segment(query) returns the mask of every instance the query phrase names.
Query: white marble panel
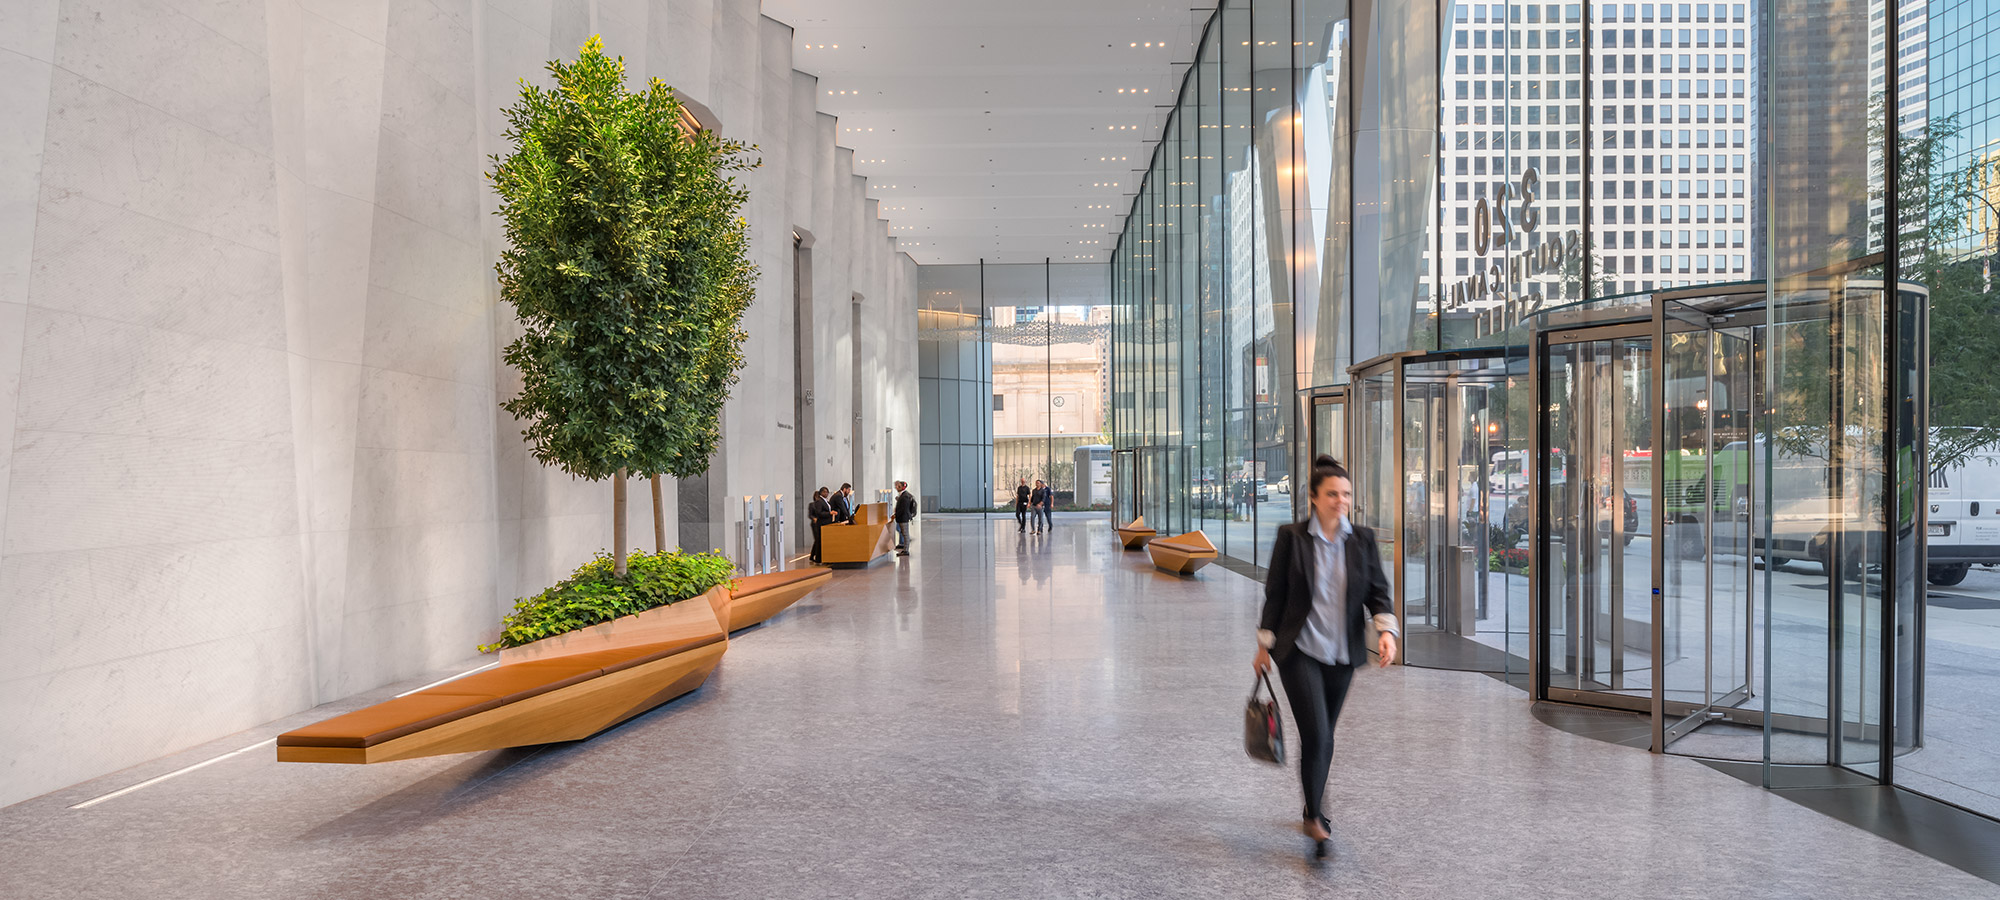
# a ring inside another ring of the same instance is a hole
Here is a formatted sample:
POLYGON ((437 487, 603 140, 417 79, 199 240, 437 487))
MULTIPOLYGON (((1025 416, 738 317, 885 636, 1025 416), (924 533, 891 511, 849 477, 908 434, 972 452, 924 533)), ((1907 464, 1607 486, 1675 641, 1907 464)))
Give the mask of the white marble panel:
POLYGON ((485 469, 466 454, 391 450, 362 447, 356 450, 352 528, 376 528, 490 520, 492 508, 490 489, 479 477, 485 469))
POLYGON ((381 135, 379 165, 374 198, 379 205, 466 242, 476 241, 479 230, 480 193, 483 189, 483 177, 469 154, 458 160, 442 158, 400 136, 386 132, 381 135))
POLYGON ((389 0, 302 0, 301 4, 304 10, 378 44, 386 44, 389 0))
POLYGON ((557 468, 539 463, 529 454, 523 456, 522 515, 527 519, 579 514, 594 514, 602 516, 608 530, 612 506, 612 486, 608 480, 592 482, 571 475, 557 468))
MULTIPOLYGON (((368 266, 370 284, 412 297, 421 298, 460 314, 485 316, 492 307, 496 288, 492 266, 498 256, 488 259, 473 242, 440 231, 386 209, 375 210, 368 266)), ((480 380, 491 381, 490 373, 480 380)))
POLYGON ((490 376, 488 341, 491 332, 483 315, 464 313, 378 287, 370 290, 363 362, 370 366, 473 384, 485 384, 490 376))
POLYGON ((149 760, 307 708, 313 704, 306 684, 303 648, 294 635, 268 632, 222 639, 98 665, 65 670, 0 684, 0 713, 11 725, 0 731, 0 804, 10 803, 149 760))
POLYGON ((359 425, 362 384, 367 371, 358 365, 335 361, 307 360, 307 425, 303 439, 308 462, 307 483, 301 492, 306 514, 306 528, 315 533, 344 532, 350 527, 353 500, 356 442, 359 425))
POLYGON ((267 56, 267 31, 266 26, 267 0, 157 0, 163 5, 202 25, 259 57, 267 56))
POLYGON ((293 352, 313 359, 357 363, 363 358, 370 270, 370 251, 378 207, 338 192, 302 186, 304 231, 285 242, 285 250, 299 254, 303 275, 304 304, 296 329, 289 334, 289 347, 293 352))
POLYGON ((283 352, 35 308, 27 316, 18 420, 21 430, 91 433, 95 432, 222 441, 289 442, 291 434, 289 380, 283 352))
MULTIPOLYGON (((522 521, 522 548, 519 562, 521 585, 519 593, 523 596, 539 591, 568 576, 597 553, 610 551, 612 531, 609 500, 607 495, 603 512, 527 519, 522 521)), ((644 519, 646 532, 650 533, 650 512, 644 519)))
MULTIPOLYGON (((493 592, 497 548, 495 532, 490 521, 440 525, 359 530, 350 533, 345 580, 346 594, 343 607, 348 613, 395 606, 470 591, 489 598, 493 592)), ((465 647, 459 658, 472 652, 465 647)))
POLYGON ((17 430, 6 520, 5 555, 149 544, 166 535, 187 542, 249 538, 292 533, 297 527, 294 466, 290 444, 17 430))
POLYGON ((488 445, 490 413, 490 394, 479 386, 385 369, 366 368, 358 410, 357 447, 373 450, 390 449, 445 453, 482 453, 488 445))
POLYGON ((685 96, 709 103, 711 79, 711 63, 716 51, 712 42, 715 13, 712 0, 682 0, 667 5, 664 15, 654 15, 649 24, 654 50, 650 55, 653 73, 685 96))
MULTIPOLYGON (((551 17, 551 10, 555 0, 488 0, 484 20, 490 30, 496 17, 509 19, 518 26, 524 27, 546 37, 551 17)), ((489 44, 487 60, 490 68, 492 61, 489 44)), ((492 33, 489 29, 487 35, 489 39, 492 33)))
MULTIPOLYGON (((14 303, 0 303, 0 499, 7 496, 12 477, 21 364, 26 336, 27 306, 14 303)), ((0 535, 4 535, 7 511, 4 502, 0 502, 0 535)))
POLYGON ((410 1, 392 3, 389 13, 387 43, 390 53, 409 61, 466 103, 473 102, 474 68, 474 45, 468 6, 461 3, 445 5, 450 9, 443 9, 433 3, 410 1))
POLYGON ((80 192, 106 203, 268 251, 276 248, 275 185, 271 161, 265 156, 60 69, 54 74, 42 181, 45 188, 80 192), (146 153, 131 152, 134 147, 146 147, 146 153))
POLYGON ((309 184, 359 199, 373 199, 376 186, 387 54, 385 46, 310 13, 301 18, 302 68, 300 111, 299 176, 309 184))
MULTIPOLYGON (((0 302, 19 303, 26 300, 36 229, 36 210, 53 69, 48 62, 0 50, 0 122, 10 123, 0 131, 0 302)), ((0 10, 0 34, 7 30, 9 13, 0 10)))
POLYGON ((451 89, 411 61, 398 55, 387 57, 381 100, 382 127, 439 156, 473 163, 477 158, 471 151, 474 147, 474 112, 468 95, 451 89))
POLYGON ((501 138, 507 123, 502 110, 518 102, 521 80, 544 87, 551 83, 544 67, 548 60, 550 13, 551 0, 504 4, 513 12, 489 13, 482 21, 484 65, 480 73, 483 100, 474 108, 480 113, 482 166, 485 154, 505 155, 510 149, 501 138))
POLYGON ((93 551, 12 555, 0 564, 0 611, 12 625, 0 632, 0 682, 66 669, 100 664, 230 636, 299 629, 302 611, 298 598, 303 579, 298 540, 284 537, 188 544, 157 544, 93 551))
POLYGON ((160 220, 113 207, 80 194, 51 190, 43 195, 37 232, 32 303, 41 308, 272 349, 286 347, 279 259, 271 253, 160 220))
POLYGON ((10 0, 0 4, 0 51, 7 51, 44 62, 53 62, 61 0, 10 0))
POLYGON ((175 333, 119 324, 37 309, 28 313, 18 420, 23 430, 88 433, 116 430, 125 434, 225 441, 281 442, 289 437, 288 404, 283 354, 175 333))
POLYGON ((547 58, 551 60, 574 60, 583 44, 596 32, 592 17, 590 0, 554 0, 547 23, 549 43, 546 49, 547 58))
POLYGON ((66 0, 58 34, 55 62, 67 71, 110 88, 240 146, 268 154, 271 147, 270 82, 262 51, 263 34, 262 3, 245 26, 254 25, 258 43, 254 50, 165 5, 148 0, 66 0))

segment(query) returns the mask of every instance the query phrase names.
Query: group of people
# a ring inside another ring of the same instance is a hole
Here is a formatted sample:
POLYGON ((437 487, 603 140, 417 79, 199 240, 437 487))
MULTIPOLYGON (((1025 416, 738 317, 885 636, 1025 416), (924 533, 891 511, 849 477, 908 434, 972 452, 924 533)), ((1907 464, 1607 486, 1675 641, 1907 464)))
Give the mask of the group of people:
MULTIPOLYGON (((843 483, 836 493, 823 486, 814 491, 808 510, 813 541, 809 559, 814 564, 822 564, 822 527, 830 525, 852 524, 855 520, 852 483, 843 483)), ((907 482, 898 480, 895 484, 897 494, 892 518, 896 527, 898 540, 895 549, 899 555, 907 555, 910 541, 910 524, 918 514, 916 498, 909 492, 907 482)))
POLYGON ((1015 510, 1019 531, 1041 533, 1052 528, 1052 519, 1054 492, 1044 481, 1036 479, 1032 490, 1028 484, 1028 478, 1022 477, 1016 491, 1015 510))

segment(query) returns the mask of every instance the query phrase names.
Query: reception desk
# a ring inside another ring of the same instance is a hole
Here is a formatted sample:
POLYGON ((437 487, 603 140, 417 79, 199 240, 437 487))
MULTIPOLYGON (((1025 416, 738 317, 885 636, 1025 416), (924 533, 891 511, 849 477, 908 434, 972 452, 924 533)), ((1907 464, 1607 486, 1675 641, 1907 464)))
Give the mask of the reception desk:
POLYGON ((824 526, 821 530, 821 556, 823 565, 835 568, 862 568, 893 553, 894 535, 889 504, 881 502, 860 504, 854 509, 854 522, 824 526))

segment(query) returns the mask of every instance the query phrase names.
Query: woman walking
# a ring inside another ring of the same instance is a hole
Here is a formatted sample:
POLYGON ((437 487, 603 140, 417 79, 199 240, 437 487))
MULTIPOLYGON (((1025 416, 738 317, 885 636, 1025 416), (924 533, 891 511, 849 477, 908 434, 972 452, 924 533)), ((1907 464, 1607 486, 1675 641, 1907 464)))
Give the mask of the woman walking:
POLYGON ((1324 454, 1314 461, 1309 482, 1310 513, 1304 521, 1282 526, 1277 533, 1267 581, 1254 664, 1260 673, 1275 663, 1300 735, 1299 761, 1304 798, 1304 832, 1315 841, 1315 855, 1325 857, 1330 825, 1322 806, 1330 767, 1334 729, 1356 668, 1366 663, 1365 629, 1369 615, 1380 634, 1377 647, 1383 667, 1395 661, 1399 631, 1373 531, 1348 522, 1354 491, 1347 470, 1324 454))

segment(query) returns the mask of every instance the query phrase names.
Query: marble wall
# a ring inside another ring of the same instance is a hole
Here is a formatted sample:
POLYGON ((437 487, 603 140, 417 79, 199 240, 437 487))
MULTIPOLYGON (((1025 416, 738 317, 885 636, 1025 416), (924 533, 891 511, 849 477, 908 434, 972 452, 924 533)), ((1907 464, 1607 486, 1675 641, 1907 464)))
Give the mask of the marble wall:
MULTIPOLYGON (((748 0, 15 0, 0 4, 0 303, 0 723, 0 806, 469 657, 514 598, 549 583, 610 542, 610 490, 535 464, 499 403, 518 383, 498 355, 517 330, 491 274, 503 238, 483 176, 520 78, 545 80, 543 65, 600 32, 637 81, 657 75, 700 104, 714 127, 758 145, 766 165, 750 176, 753 251, 763 273, 748 319, 747 368, 725 415, 725 466, 707 489, 718 497, 799 492, 802 483, 849 480, 873 489, 916 460, 915 265, 897 251, 829 117, 815 110, 816 82, 791 68, 791 33, 748 0), (809 344, 818 428, 801 435, 795 413, 794 341, 809 344), (814 237, 810 304, 793 301, 794 230, 814 237), (855 341, 869 363, 859 397, 851 388, 855 341), (793 445, 810 436, 810 471, 798 472, 793 445)), ((646 485, 634 483, 633 544, 651 546, 646 485)))

